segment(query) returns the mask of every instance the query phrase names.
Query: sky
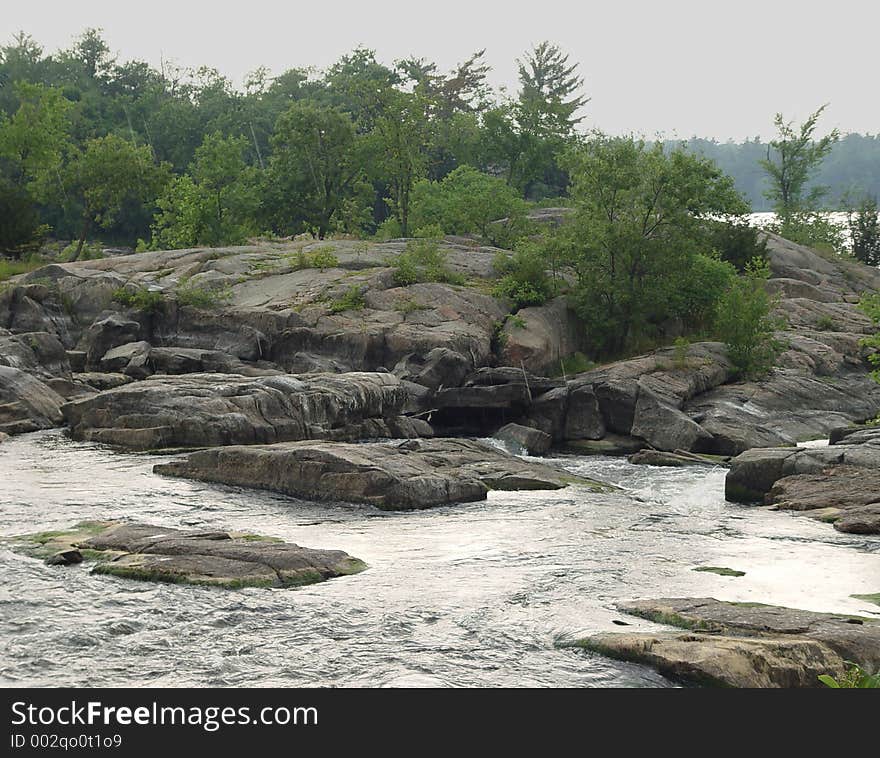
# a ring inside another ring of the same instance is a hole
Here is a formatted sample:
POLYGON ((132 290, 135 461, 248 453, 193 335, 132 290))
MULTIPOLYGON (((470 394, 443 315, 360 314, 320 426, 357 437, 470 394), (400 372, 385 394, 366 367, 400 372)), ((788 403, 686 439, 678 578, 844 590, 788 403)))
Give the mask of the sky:
POLYGON ((360 44, 371 48, 384 63, 413 55, 436 61, 444 71, 485 47, 493 84, 516 92, 516 58, 544 38, 560 45, 580 67, 590 101, 584 111, 584 127, 614 134, 634 133, 648 137, 686 138, 693 136, 738 140, 771 135, 773 114, 781 111, 787 119, 800 121, 825 102, 830 104, 818 130, 880 134, 880 108, 877 47, 880 34, 880 2, 869 0, 729 0, 623 0, 544 2, 457 0, 423 3, 412 0, 311 0, 307 2, 151 0, 128 4, 117 0, 40 1, 6 0, 0 16, 0 39, 7 40, 20 29, 31 34, 49 51, 69 47, 74 37, 87 27, 103 27, 105 38, 121 59, 143 59, 158 67, 162 58, 183 66, 211 65, 240 84, 245 74, 263 64, 275 73, 294 67, 325 67, 360 44))

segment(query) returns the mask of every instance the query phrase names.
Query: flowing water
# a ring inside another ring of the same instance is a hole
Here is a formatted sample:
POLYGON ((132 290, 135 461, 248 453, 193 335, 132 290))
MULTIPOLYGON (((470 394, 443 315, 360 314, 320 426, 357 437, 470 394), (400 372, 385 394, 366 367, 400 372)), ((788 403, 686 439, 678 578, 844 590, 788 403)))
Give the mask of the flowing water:
POLYGON ((616 662, 557 645, 592 631, 615 630, 614 619, 632 622, 631 630, 656 628, 613 610, 616 601, 640 597, 701 596, 774 603, 818 610, 871 613, 872 606, 849 595, 880 591, 880 538, 841 535, 827 525, 792 515, 723 501, 724 469, 635 467, 620 459, 576 456, 551 458, 553 465, 618 484, 623 492, 599 495, 572 487, 556 492, 491 492, 488 501, 406 513, 385 513, 366 506, 309 503, 271 494, 155 476, 151 466, 167 458, 117 452, 91 444, 74 442, 55 431, 17 437, 0 445, 0 536, 67 527, 83 519, 129 518, 169 527, 204 527, 259 532, 313 547, 342 549, 368 562, 368 571, 300 589, 235 591, 149 583, 90 575, 84 567, 50 567, 0 546, 1 683, 8 685, 263 686, 669 686, 669 682, 644 667, 616 662), (692 571, 698 565, 724 566, 747 572, 739 579, 692 571))

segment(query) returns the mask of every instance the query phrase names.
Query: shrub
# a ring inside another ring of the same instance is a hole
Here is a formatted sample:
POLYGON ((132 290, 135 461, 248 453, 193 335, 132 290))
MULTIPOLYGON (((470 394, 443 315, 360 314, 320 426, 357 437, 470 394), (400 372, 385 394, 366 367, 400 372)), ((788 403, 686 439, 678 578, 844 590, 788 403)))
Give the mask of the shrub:
MULTIPOLYGON (((103 249, 99 243, 85 243, 81 251, 76 259, 81 261, 88 260, 98 260, 104 258, 103 249)), ((60 259, 66 261, 71 259, 76 253, 78 243, 74 242, 66 246, 62 251, 60 255, 60 259)))
POLYGON ((219 307, 231 298, 231 288, 214 289, 202 286, 186 281, 178 285, 175 290, 178 302, 182 305, 204 310, 213 309, 219 307))
POLYGON ((149 314, 158 313, 163 311, 165 306, 165 300, 163 292, 156 290, 149 290, 142 288, 133 289, 125 288, 121 288, 114 291, 111 299, 125 307, 134 309, 149 314))
POLYGON ((326 268, 332 268, 338 266, 339 262, 338 257, 334 254, 332 246, 327 245, 316 248, 306 255, 309 262, 308 268, 317 268, 323 271, 326 268))
POLYGON ((535 244, 523 244, 512 255, 498 254, 494 260, 494 269, 502 275, 493 288, 492 294, 496 297, 509 298, 517 308, 544 304, 552 295, 552 283, 545 270, 545 261, 540 247, 535 244))
MULTIPOLYGON (((876 368, 872 373, 873 378, 880 383, 880 330, 878 333, 862 339, 860 343, 863 347, 874 348, 876 352, 869 354, 868 360, 876 368)), ((880 293, 877 293, 863 297, 859 304, 859 309, 869 316, 878 327, 880 327, 880 293)))
POLYGON ((732 222, 716 221, 707 221, 707 228, 708 242, 717 253, 721 259, 733 265, 740 273, 744 272, 748 263, 756 259, 767 260, 768 254, 765 240, 761 238, 761 232, 744 221, 737 220, 732 222))
POLYGON ((880 688, 880 673, 870 674, 857 664, 850 661, 846 661, 847 669, 842 677, 838 680, 829 675, 821 675, 817 678, 827 687, 832 688, 880 688))
POLYGON ((0 180, 0 253, 19 259, 25 253, 35 251, 39 246, 40 241, 49 228, 41 225, 35 203, 27 192, 4 180, 0 180))
POLYGON ((336 314, 352 310, 359 310, 363 309, 365 305, 365 301, 363 293, 358 286, 351 286, 343 295, 330 303, 330 313, 336 314))
POLYGON ((765 226, 766 230, 777 234, 787 240, 825 252, 840 253, 846 249, 844 227, 838 224, 819 211, 795 211, 782 215, 774 222, 765 226))
POLYGON ((736 278, 718 303, 715 326, 718 338, 726 343, 729 356, 739 375, 748 378, 756 378, 770 372, 782 347, 774 337, 774 332, 781 325, 771 315, 775 302, 766 290, 766 281, 769 277, 769 268, 765 262, 757 260, 747 265, 745 275, 736 278))
POLYGON ((394 269, 393 276, 395 283, 400 286, 405 286, 417 283, 430 282, 436 282, 454 284, 462 284, 464 280, 462 276, 448 269, 445 262, 446 254, 435 241, 416 239, 408 242, 406 248, 392 263, 394 269))

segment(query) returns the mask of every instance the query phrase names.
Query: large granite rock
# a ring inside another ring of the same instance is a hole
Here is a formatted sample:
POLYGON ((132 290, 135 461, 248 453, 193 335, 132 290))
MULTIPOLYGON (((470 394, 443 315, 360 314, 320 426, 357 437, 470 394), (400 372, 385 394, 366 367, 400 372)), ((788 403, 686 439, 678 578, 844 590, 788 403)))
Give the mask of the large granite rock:
POLYGON ((408 395, 398 379, 389 373, 353 373, 341 375, 270 376, 251 378, 227 374, 192 374, 180 376, 156 376, 65 404, 62 411, 75 438, 139 449, 263 443, 303 439, 357 439, 363 437, 409 437, 432 432, 424 421, 400 417, 408 395))
POLYGON ((0 431, 9 434, 17 434, 60 426, 63 421, 61 409, 64 399, 51 388, 34 376, 11 366, 0 365, 0 431))
POLYGON ((386 510, 420 509, 449 503, 484 500, 489 489, 515 490, 524 489, 559 489, 572 482, 600 488, 597 483, 564 474, 548 466, 524 461, 481 442, 472 440, 433 439, 390 443, 347 444, 324 442, 298 442, 269 445, 216 448, 192 453, 185 459, 157 465, 154 470, 161 474, 270 490, 305 499, 367 503, 386 510))
POLYGON ((83 522, 68 530, 27 535, 16 539, 14 543, 23 551, 36 557, 44 557, 49 565, 71 565, 94 560, 93 573, 141 580, 215 586, 230 589, 246 587, 290 587, 313 583, 336 577, 357 573, 367 568, 363 562, 341 551, 312 549, 256 535, 236 535, 221 531, 187 531, 155 526, 114 522, 83 522))
POLYGON ((762 502, 777 508, 801 512, 832 523, 840 531, 870 534, 880 533, 880 437, 869 434, 862 437, 853 434, 838 444, 816 448, 777 448, 749 450, 733 459, 725 482, 725 495, 728 500, 739 502, 762 502))
POLYGON ((818 676, 825 674, 840 678, 849 662, 855 662, 869 672, 880 670, 880 624, 877 620, 799 610, 767 605, 728 603, 709 598, 676 598, 637 601, 620 604, 620 610, 648 620, 689 630, 688 635, 678 632, 602 634, 580 641, 581 646, 606 655, 647 664, 670 676, 704 684, 740 687, 821 687, 818 676))
POLYGON ((562 360, 583 349, 585 340, 583 325, 571 309, 566 297, 559 297, 541 306, 522 308, 515 315, 507 320, 501 332, 501 346, 500 359, 503 364, 516 367, 521 366, 536 374, 559 374, 562 369, 562 360))

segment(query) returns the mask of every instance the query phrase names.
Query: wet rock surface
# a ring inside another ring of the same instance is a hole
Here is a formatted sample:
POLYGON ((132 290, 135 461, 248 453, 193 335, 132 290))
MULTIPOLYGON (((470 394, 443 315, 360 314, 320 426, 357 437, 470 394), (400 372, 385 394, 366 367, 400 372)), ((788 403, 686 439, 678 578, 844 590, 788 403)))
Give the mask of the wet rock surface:
POLYGON ((860 617, 812 612, 769 605, 730 603, 708 598, 673 598, 627 602, 619 605, 620 610, 654 622, 686 629, 688 633, 675 632, 599 634, 578 642, 582 647, 608 656, 647 664, 672 677, 702 684, 738 687, 819 687, 818 675, 841 676, 851 661, 870 673, 880 667, 880 621, 860 617))
POLYGON ((66 531, 26 535, 15 540, 15 544, 24 552, 37 557, 46 556, 46 563, 55 566, 76 565, 86 559, 93 573, 138 580, 214 586, 229 589, 248 587, 288 587, 314 583, 364 570, 367 566, 361 561, 337 550, 316 550, 255 535, 235 535, 221 531, 187 531, 134 523, 106 522, 83 522, 66 531))
POLYGON ((606 485, 567 475, 549 466, 522 460, 476 440, 434 439, 389 443, 362 443, 301 442, 216 448, 192 453, 186 459, 157 465, 154 469, 157 473, 225 484, 266 489, 309 500, 368 503, 384 510, 420 509, 456 502, 472 502, 486 499, 488 490, 559 489, 573 483, 601 489, 606 485))

